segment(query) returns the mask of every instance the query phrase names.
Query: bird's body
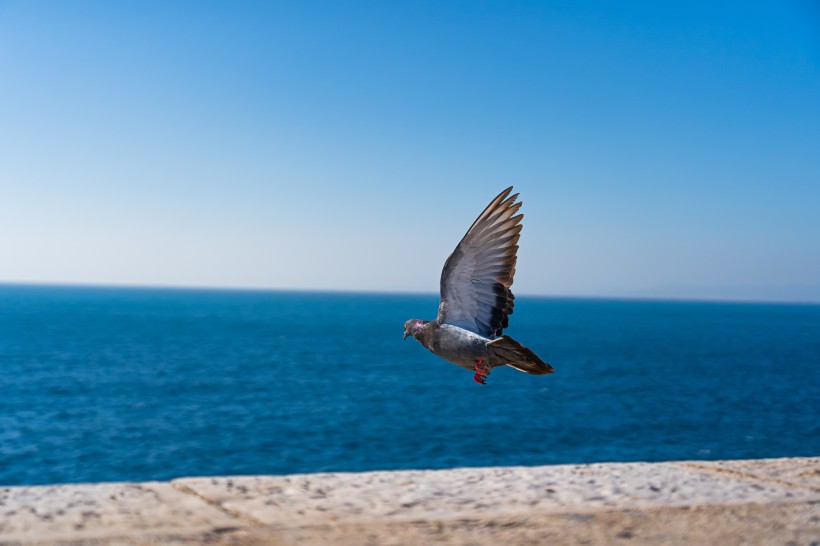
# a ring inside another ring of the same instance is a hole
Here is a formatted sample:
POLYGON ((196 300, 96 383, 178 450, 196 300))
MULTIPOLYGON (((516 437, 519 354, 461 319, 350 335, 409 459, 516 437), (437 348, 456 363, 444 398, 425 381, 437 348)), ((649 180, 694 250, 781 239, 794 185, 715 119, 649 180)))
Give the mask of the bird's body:
POLYGON ((446 360, 469 370, 473 370, 478 360, 488 360, 489 354, 487 343, 491 340, 468 330, 448 324, 439 325, 434 321, 424 325, 418 335, 414 336, 422 345, 435 354, 446 360))
POLYGON ((515 215, 522 203, 516 203, 517 194, 509 197, 511 186, 497 196, 476 220, 446 262, 441 277, 441 301, 437 318, 433 321, 410 319, 405 324, 405 337, 412 336, 433 353, 468 370, 475 371, 474 380, 483 384, 493 367, 507 365, 530 374, 539 375, 552 373, 552 367, 541 360, 533 352, 501 332, 508 326, 508 316, 513 313, 514 297, 510 289, 514 276, 522 214, 515 215))

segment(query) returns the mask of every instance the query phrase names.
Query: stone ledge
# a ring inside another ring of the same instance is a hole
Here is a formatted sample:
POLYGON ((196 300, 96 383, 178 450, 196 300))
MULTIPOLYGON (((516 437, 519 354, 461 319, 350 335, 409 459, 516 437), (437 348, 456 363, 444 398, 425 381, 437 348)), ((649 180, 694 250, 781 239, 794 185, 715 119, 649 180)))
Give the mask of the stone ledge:
POLYGON ((191 478, 168 482, 81 484, 0 488, 0 545, 103 544, 155 545, 164 544, 460 544, 609 543, 652 544, 690 543, 751 544, 820 544, 820 457, 759 460, 628 463, 526 467, 463 468, 446 470, 191 478))

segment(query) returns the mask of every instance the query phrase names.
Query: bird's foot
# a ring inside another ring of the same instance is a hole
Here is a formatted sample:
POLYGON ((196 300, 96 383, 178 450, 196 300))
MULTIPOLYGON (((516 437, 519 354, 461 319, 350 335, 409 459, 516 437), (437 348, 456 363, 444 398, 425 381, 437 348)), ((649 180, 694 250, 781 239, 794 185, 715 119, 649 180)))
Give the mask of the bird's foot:
POLYGON ((483 366, 483 360, 479 359, 476 364, 475 369, 474 381, 485 386, 487 377, 490 373, 490 371, 487 367, 483 366))

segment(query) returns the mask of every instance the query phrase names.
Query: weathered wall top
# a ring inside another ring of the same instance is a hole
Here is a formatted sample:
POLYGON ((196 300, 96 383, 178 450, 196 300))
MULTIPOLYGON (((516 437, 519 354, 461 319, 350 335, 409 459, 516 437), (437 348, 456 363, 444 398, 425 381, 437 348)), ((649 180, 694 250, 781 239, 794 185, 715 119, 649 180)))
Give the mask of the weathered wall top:
POLYGON ((0 544, 191 544, 204 542, 220 544, 506 544, 571 543, 610 544, 623 541, 633 544, 694 543, 810 544, 820 540, 820 457, 804 458, 703 462, 636 463, 518 467, 464 468, 449 470, 190 478, 167 482, 81 484, 0 488, 0 544))

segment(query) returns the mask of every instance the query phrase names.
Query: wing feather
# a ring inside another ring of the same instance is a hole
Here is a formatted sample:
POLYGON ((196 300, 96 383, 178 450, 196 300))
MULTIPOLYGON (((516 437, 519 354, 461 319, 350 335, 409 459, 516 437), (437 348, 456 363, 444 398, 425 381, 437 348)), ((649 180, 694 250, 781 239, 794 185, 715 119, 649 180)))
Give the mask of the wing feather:
POLYGON ((441 275, 441 300, 437 322, 459 326, 483 336, 493 338, 500 335, 508 323, 508 316, 513 313, 514 296, 510 289, 514 275, 523 214, 516 214, 523 204, 516 201, 518 194, 510 195, 513 187, 509 187, 495 197, 473 223, 446 262, 441 275))

